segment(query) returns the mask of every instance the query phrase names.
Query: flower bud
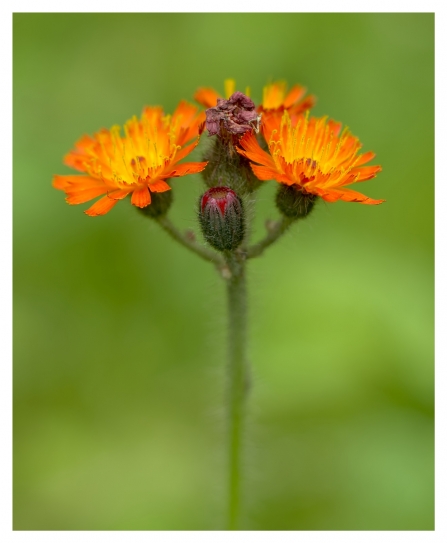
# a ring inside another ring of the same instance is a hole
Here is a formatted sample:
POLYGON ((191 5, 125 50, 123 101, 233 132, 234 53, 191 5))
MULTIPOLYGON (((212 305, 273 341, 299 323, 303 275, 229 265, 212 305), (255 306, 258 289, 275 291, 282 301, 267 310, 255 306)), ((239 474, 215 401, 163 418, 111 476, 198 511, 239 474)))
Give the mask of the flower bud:
POLYGON ((140 212, 149 217, 156 219, 165 215, 168 211, 172 204, 173 198, 172 190, 161 192, 151 192, 151 204, 143 208, 137 208, 140 212))
POLYGON ((203 160, 208 162, 208 165, 201 173, 205 183, 209 188, 220 186, 226 186, 232 189, 238 194, 242 196, 252 193, 260 187, 263 183, 254 175, 250 165, 250 161, 235 151, 233 144, 220 138, 216 138, 204 153, 203 160))
POLYGON ((213 187, 206 192, 201 198, 199 204, 199 220, 204 237, 207 242, 218 251, 231 251, 237 248, 243 240, 245 230, 244 211, 242 201, 236 193, 228 187, 213 187))
POLYGON ((297 219, 306 217, 310 213, 314 206, 317 196, 307 192, 297 185, 289 185, 281 184, 278 189, 276 196, 276 203, 277 207, 282 214, 288 218, 297 219))

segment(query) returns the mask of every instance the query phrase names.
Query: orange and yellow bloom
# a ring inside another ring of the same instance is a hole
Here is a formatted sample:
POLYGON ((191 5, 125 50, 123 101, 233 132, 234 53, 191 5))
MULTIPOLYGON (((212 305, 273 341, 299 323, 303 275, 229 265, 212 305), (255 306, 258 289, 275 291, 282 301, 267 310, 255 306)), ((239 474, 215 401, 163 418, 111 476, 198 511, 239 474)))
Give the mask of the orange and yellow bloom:
POLYGON ((248 132, 240 139, 238 152, 251 161, 251 167, 257 178, 264 181, 271 179, 289 186, 294 186, 305 194, 318 195, 328 202, 341 200, 366 204, 380 204, 385 200, 374 200, 345 186, 374 178, 381 170, 381 166, 364 166, 376 156, 371 151, 360 155, 361 143, 346 128, 341 132, 341 124, 326 118, 317 118, 300 115, 292 120, 286 109, 281 117, 276 115, 269 116, 263 119, 262 128, 270 153, 263 150, 252 132, 248 132))
POLYGON ((290 116, 298 115, 312 108, 315 104, 316 98, 312 95, 305 97, 306 92, 306 88, 300 85, 296 84, 287 92, 287 83, 283 80, 266 85, 263 90, 263 98, 262 105, 258 107, 259 112, 263 113, 265 117, 272 114, 282 114, 284 110, 288 111, 290 116))
POLYGON ((165 115, 161 107, 145 107, 140 120, 135 117, 125 124, 123 137, 119 126, 115 126, 109 130, 104 129, 92 136, 84 136, 76 143, 75 148, 65 158, 63 162, 86 175, 56 175, 53 179, 53 186, 66 192, 66 201, 70 204, 81 204, 102 195, 85 213, 91 216, 103 215, 112 209, 120 200, 131 194, 131 203, 141 209, 151 204, 151 192, 163 192, 171 189, 167 179, 200 172, 206 167, 207 162, 193 162, 178 164, 197 146, 205 118, 204 112, 199 113, 196 106, 182 101, 172 115, 165 115))
MULTIPOLYGON (((294 85, 287 93, 287 85, 285 81, 278 81, 265 86, 263 90, 263 97, 262 104, 258 106, 257 111, 265 116, 278 113, 282 114, 283 110, 288 110, 291 115, 297 115, 313 107, 315 103, 315 97, 311 95, 306 97, 306 88, 300 85, 294 85)), ((223 98, 218 92, 211 88, 202 87, 198 89, 194 95, 194 99, 206 108, 210 108, 216 106, 218 98, 223 98)), ((225 91, 225 98, 229 99, 236 89, 235 81, 231 79, 227 79, 224 83, 225 91)), ((244 93, 249 96, 249 89, 244 93)))

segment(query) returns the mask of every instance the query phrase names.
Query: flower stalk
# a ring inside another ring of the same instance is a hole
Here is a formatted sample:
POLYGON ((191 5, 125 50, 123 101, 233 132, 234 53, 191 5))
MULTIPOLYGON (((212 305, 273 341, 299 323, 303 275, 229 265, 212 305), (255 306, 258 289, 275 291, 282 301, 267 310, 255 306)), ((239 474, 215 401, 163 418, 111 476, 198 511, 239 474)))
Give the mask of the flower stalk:
POLYGON ((271 245, 277 241, 288 229, 292 225, 295 220, 292 218, 283 216, 278 220, 274 222, 267 222, 267 233, 265 237, 257 243, 248 248, 247 253, 247 258, 253 258, 262 255, 265 250, 271 245))
POLYGON ((245 262, 237 259, 236 255, 233 253, 228 255, 227 260, 231 273, 231 277, 227 279, 228 319, 228 375, 227 390, 228 412, 228 497, 227 530, 236 530, 239 526, 241 503, 242 460, 243 440, 245 421, 245 408, 247 392, 249 387, 249 370, 246 355, 247 323, 247 297, 245 267, 245 262))

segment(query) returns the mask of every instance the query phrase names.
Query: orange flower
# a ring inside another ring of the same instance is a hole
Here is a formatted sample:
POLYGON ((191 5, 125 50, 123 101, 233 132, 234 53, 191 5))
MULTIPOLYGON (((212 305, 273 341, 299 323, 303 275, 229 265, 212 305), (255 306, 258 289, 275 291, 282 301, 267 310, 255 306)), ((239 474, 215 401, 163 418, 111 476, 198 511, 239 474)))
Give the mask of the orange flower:
POLYGON ((282 115, 283 110, 287 110, 291 116, 300 114, 311 108, 315 105, 316 99, 313 95, 308 96, 304 98, 307 89, 300 85, 296 84, 287 93, 287 83, 284 81, 278 81, 265 86, 263 90, 263 100, 262 105, 257 109, 265 114, 264 116, 278 113, 282 115))
POLYGON ((268 144, 270 154, 263 150, 252 132, 248 132, 241 138, 238 152, 253 162, 251 166, 257 178, 264 181, 273 179, 288 186, 293 185, 305 194, 317 195, 329 202, 341 200, 366 204, 380 204, 385 200, 375 200, 345 187, 350 184, 374 178, 381 170, 381 166, 363 166, 375 157, 373 152, 358 154, 362 144, 346 128, 340 133, 342 124, 326 118, 312 118, 302 115, 292 122, 287 111, 283 111, 283 117, 269 116, 262 125, 263 134, 268 144))
MULTIPOLYGON (((294 85, 287 94, 287 85, 285 81, 278 81, 265 86, 263 90, 263 98, 262 105, 257 107, 257 111, 264 113, 264 115, 276 114, 278 111, 281 115, 284 110, 288 110, 291 115, 297 115, 309 109, 314 106, 316 99, 312 95, 305 98, 306 88, 300 85, 294 85)), ((217 99, 222 97, 218 92, 211 88, 199 88, 194 95, 194 99, 206 108, 214 107, 217 103, 217 99)), ((225 89, 225 96, 227 99, 235 92, 236 86, 235 81, 231 79, 227 79, 224 83, 225 89)), ((250 97, 250 89, 246 88, 245 94, 250 97)))
POLYGON ((184 158, 197 146, 203 126, 204 113, 197 114, 197 107, 182 100, 172 116, 165 115, 161 107, 145 107, 140 121, 135 117, 124 125, 124 138, 118 125, 109 130, 103 129, 93 136, 83 136, 76 144, 76 148, 65 157, 64 163, 87 175, 56 175, 53 179, 53 187, 65 191, 67 196, 66 201, 70 204, 78 204, 86 202, 98 196, 105 195, 84 212, 91 216, 104 215, 114 207, 118 201, 132 193, 131 203, 142 209, 151 203, 151 192, 163 192, 171 189, 166 181, 170 178, 201 172, 205 167, 207 162, 177 163, 184 158), (195 138, 194 142, 186 144, 195 138))

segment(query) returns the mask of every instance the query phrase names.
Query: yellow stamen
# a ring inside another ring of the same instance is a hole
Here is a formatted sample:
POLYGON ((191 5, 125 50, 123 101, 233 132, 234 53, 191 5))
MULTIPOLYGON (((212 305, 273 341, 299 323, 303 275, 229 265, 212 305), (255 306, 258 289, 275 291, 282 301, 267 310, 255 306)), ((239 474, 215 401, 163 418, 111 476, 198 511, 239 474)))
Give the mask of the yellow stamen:
POLYGON ((234 79, 226 79, 224 82, 224 86, 226 99, 227 99, 235 92, 236 84, 236 83, 234 79))

